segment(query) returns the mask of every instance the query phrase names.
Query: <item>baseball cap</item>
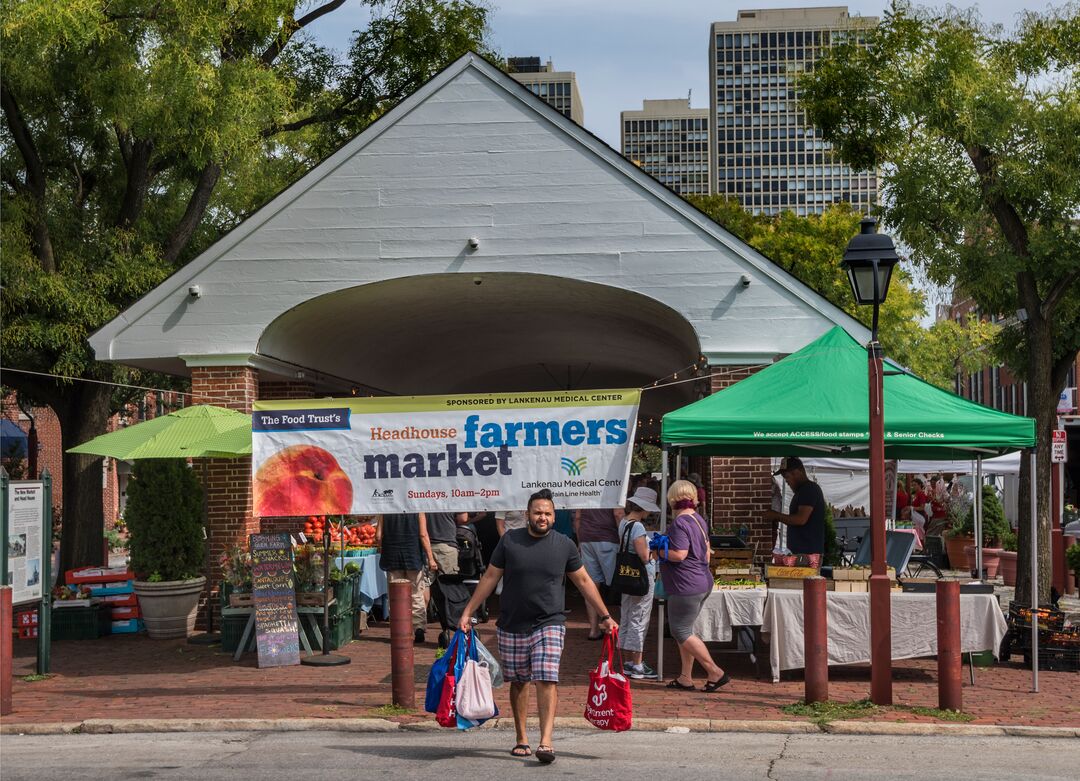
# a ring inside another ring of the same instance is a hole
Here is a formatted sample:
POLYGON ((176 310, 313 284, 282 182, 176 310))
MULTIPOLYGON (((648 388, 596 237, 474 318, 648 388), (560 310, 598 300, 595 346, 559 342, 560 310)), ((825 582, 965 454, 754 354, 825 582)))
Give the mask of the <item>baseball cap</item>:
POLYGON ((788 457, 781 460, 780 467, 772 475, 780 475, 786 472, 796 469, 804 469, 801 459, 797 457, 788 457))

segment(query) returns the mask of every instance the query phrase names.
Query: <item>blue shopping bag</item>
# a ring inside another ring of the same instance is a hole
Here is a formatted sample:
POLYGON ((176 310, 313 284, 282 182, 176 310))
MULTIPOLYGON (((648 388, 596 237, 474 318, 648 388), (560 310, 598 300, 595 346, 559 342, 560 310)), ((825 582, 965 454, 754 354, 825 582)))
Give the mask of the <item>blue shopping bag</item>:
MULTIPOLYGON (((443 655, 435 661, 429 673, 425 698, 425 711, 433 713, 437 713, 445 679, 452 663, 457 667, 457 651, 463 643, 458 641, 465 640, 464 632, 457 630, 451 639, 443 655)), ((460 663, 463 667, 464 660, 460 663)))

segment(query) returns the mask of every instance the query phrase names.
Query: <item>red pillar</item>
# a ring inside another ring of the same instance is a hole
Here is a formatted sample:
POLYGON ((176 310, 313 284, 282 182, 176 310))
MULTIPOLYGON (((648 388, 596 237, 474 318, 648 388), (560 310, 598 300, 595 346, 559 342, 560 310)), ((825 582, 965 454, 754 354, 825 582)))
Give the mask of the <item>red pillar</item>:
POLYGON ((413 630, 412 623, 412 584, 406 580, 391 580, 388 585, 390 606, 391 661, 392 671, 392 697, 394 705, 411 710, 415 709, 414 660, 413 630))
POLYGON ((826 580, 820 576, 803 579, 804 631, 805 702, 808 704, 828 701, 828 658, 827 641, 826 580))
POLYGON ((870 426, 869 431, 871 539, 870 617, 871 662, 872 666, 871 701, 878 705, 892 705, 891 654, 891 616, 890 595, 892 583, 887 574, 885 553, 886 547, 884 468, 883 361, 881 345, 875 341, 868 346, 870 426))
POLYGON ((12 713, 13 641, 12 636, 13 617, 12 592, 9 586, 0 586, 0 717, 12 713))
POLYGON ((936 608, 937 632, 939 709, 958 711, 962 710, 962 656, 961 649, 959 581, 939 580, 936 585, 936 608))

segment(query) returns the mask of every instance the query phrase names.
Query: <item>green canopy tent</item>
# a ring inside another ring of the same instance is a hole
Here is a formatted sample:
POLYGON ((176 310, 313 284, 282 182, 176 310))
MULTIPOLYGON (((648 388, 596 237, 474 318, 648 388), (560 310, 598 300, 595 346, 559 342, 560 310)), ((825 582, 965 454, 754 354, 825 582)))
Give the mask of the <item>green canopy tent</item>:
MULTIPOLYGON (((251 415, 212 405, 196 405, 171 412, 162 416, 105 434, 72 448, 68 452, 105 456, 123 460, 162 458, 233 458, 251 454, 251 415)), ((209 598, 213 583, 210 571, 209 547, 207 545, 207 633, 191 640, 202 643, 214 642, 219 638, 213 631, 213 613, 209 598)), ((204 492, 203 521, 205 534, 207 510, 206 497, 204 492)), ((202 483, 206 483, 205 463, 202 483)))
MULTIPOLYGON (((838 326, 799 351, 720 392, 663 416, 661 441, 690 455, 757 456, 818 456, 842 454, 848 457, 868 457, 869 398, 866 349, 838 326)), ((1035 420, 987 408, 929 384, 887 362, 884 379, 885 457, 948 460, 1012 452, 1035 445, 1035 420)))
MULTIPOLYGON (((663 416, 660 436, 665 452, 674 448, 687 455, 746 456, 819 456, 842 455, 849 458, 869 458, 869 390, 867 349, 838 326, 802 349, 726 389, 663 416)), ((1035 420, 993 410, 936 387, 886 361, 883 380, 885 457, 893 459, 961 460, 1008 453, 1036 446, 1035 420)), ((668 460, 663 458, 663 488, 666 493, 668 460)), ((1037 562, 1032 552, 1032 583, 1037 582, 1037 562)), ((1032 524, 1034 540, 1035 514, 1033 499, 1032 524)), ((1032 480, 1036 462, 1031 454, 1032 480)), ((980 518, 976 507, 977 536, 980 518)), ((661 524, 666 527, 666 511, 661 524)))

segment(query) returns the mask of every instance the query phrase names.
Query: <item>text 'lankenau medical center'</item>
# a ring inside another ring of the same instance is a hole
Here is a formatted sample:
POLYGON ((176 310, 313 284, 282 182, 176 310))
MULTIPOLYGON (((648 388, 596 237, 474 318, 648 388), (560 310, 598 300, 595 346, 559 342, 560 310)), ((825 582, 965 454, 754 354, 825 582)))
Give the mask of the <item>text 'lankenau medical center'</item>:
POLYGON ((713 82, 710 98, 712 152, 711 192, 736 198, 746 209, 756 214, 791 210, 800 215, 820 213, 831 203, 846 202, 865 212, 877 199, 877 178, 875 172, 854 172, 833 154, 830 147, 808 123, 798 104, 796 81, 829 47, 856 36, 879 23, 876 17, 851 17, 846 7, 738 11, 737 21, 712 23, 710 43, 710 77, 713 82))

